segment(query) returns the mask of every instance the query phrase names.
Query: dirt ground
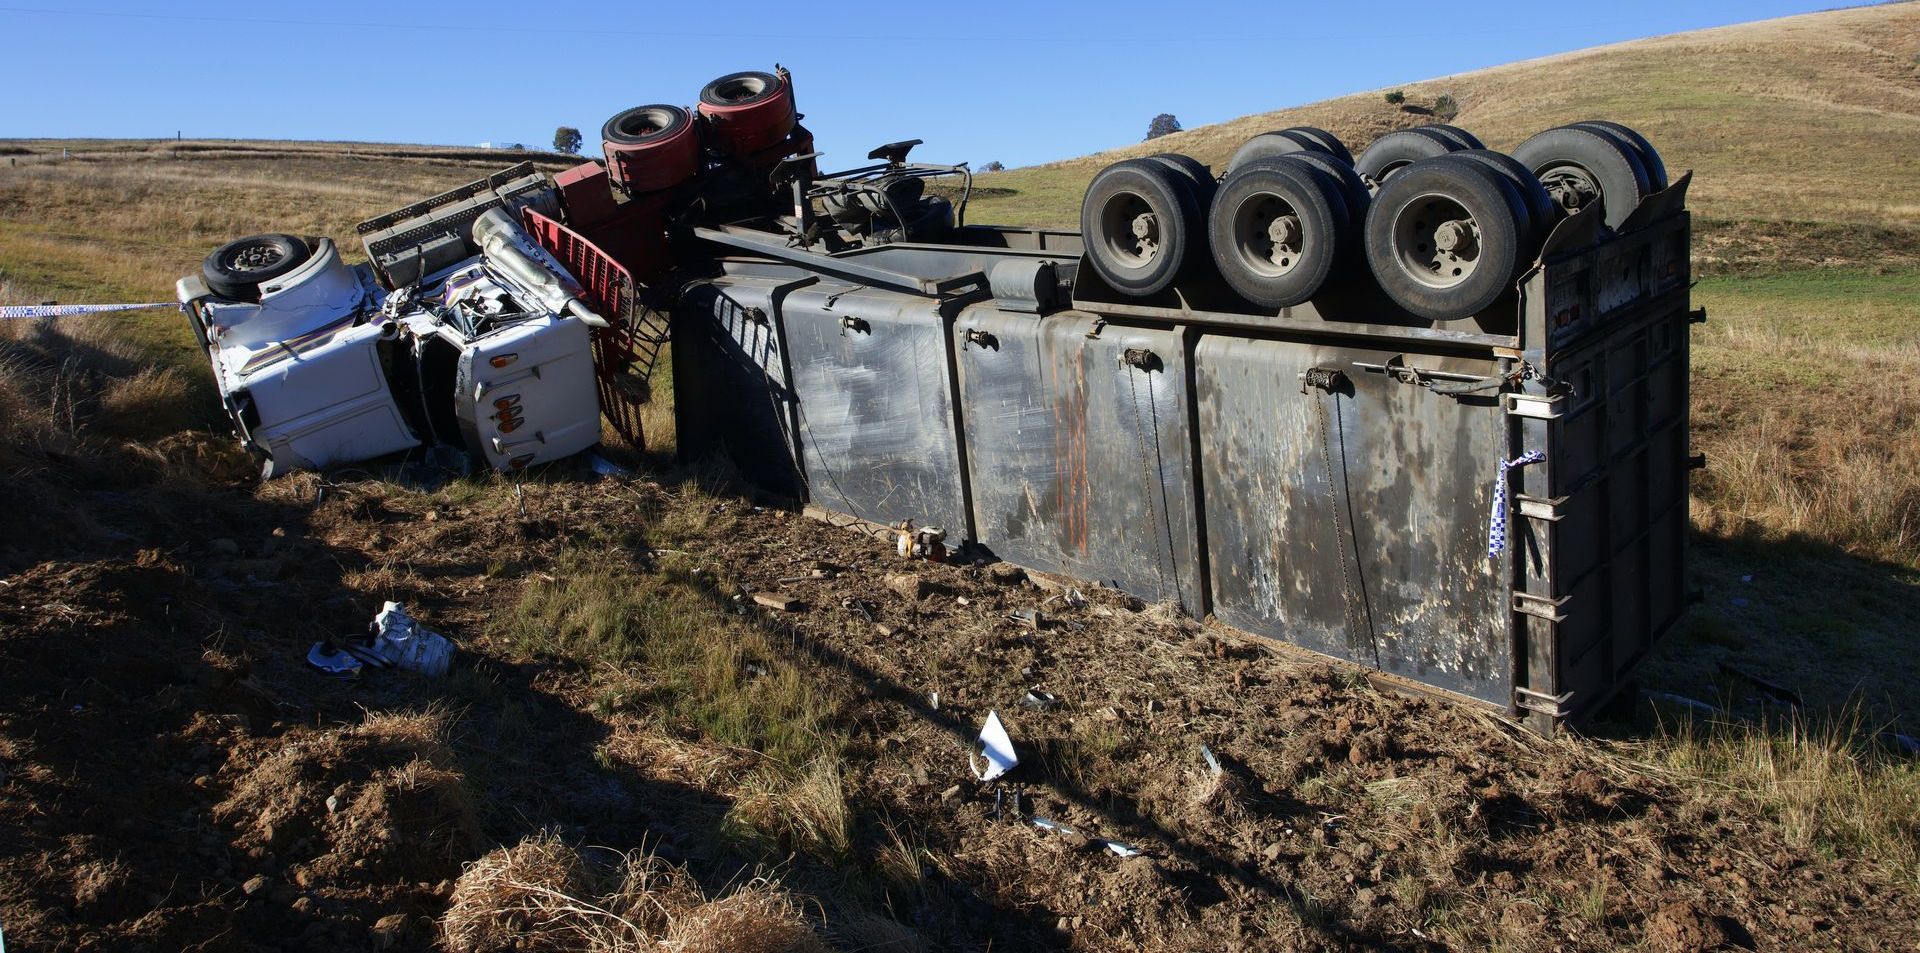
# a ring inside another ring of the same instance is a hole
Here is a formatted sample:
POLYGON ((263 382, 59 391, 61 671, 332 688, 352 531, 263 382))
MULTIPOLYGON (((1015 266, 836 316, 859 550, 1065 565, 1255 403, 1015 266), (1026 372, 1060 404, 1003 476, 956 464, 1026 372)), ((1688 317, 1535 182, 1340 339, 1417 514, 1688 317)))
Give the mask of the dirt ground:
POLYGON ((464 864, 535 833, 621 850, 645 847, 717 888, 762 873, 780 878, 838 949, 1910 949, 1919 906, 1907 889, 1881 889, 1860 862, 1793 847, 1774 819, 1633 760, 1630 747, 1534 737, 1476 710, 1399 695, 1107 590, 1044 584, 1011 567, 902 563, 876 538, 689 485, 599 478, 565 468, 518 487, 487 480, 429 493, 339 475, 181 491, 166 483, 83 494, 98 525, 88 535, 9 540, 0 600, 0 925, 14 950, 408 949, 432 947, 464 864), (766 755, 717 742, 619 693, 630 673, 530 653, 500 637, 492 620, 604 526, 630 527, 613 557, 699 595, 715 618, 759 632, 834 704, 846 843, 824 851, 800 833, 767 844, 727 835, 766 755), (439 681, 383 672, 348 684, 314 674, 301 661, 315 639, 360 631, 384 598, 398 598, 461 645, 454 673, 439 681), (990 710, 1004 718, 1023 762, 999 784, 973 780, 967 746, 990 710), (692 525, 656 550, 647 534, 692 525))

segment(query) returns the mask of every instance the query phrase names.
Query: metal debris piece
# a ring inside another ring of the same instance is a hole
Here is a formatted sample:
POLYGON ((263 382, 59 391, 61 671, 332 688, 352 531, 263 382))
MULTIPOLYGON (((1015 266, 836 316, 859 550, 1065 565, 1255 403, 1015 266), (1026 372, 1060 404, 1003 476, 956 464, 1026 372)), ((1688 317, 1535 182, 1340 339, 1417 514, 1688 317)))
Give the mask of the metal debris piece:
POLYGON ((352 679, 359 675, 363 666, 361 661, 350 653, 339 648, 328 642, 315 642, 306 655, 306 664, 323 674, 339 679, 352 679))
POLYGON ((1029 609, 1017 610, 1009 614, 1008 618, 1036 630, 1043 630, 1046 626, 1046 619, 1036 607, 1035 609, 1029 609))
POLYGON ((593 473, 603 476, 625 479, 632 477, 632 471, 608 460, 603 456, 597 453, 588 455, 588 462, 593 473))
POLYGON ((1804 705, 1803 699, 1797 692, 1749 673, 1723 661, 1719 663, 1718 668, 1724 674, 1747 682, 1759 691, 1764 697, 1776 703, 1798 708, 1804 705))
POLYGON ((1058 705, 1058 697, 1052 693, 1037 689, 1033 689, 1026 693, 1020 703, 1023 707, 1035 710, 1046 710, 1058 705))
POLYGON ((1718 707, 1684 696, 1668 692, 1648 692, 1647 697, 1651 700, 1659 701, 1697 713, 1707 717, 1718 717, 1723 713, 1718 707))
POLYGON ((1035 816, 1031 820, 1035 826, 1045 830, 1058 832, 1076 836, 1078 832, 1063 824, 1043 817, 1035 816))
POLYGON ((1106 849, 1117 856, 1124 858, 1142 855, 1143 851, 1131 845, 1122 842, 1104 839, 1103 844, 1106 849))
POLYGON ((753 601, 760 606, 778 611, 788 612, 797 610, 801 605, 800 600, 785 592, 758 592, 753 594, 753 601))
POLYGON ((987 760, 987 768, 983 771, 974 764, 974 753, 969 752, 969 767, 980 781, 990 781, 1002 776, 1018 765, 1019 759, 1009 736, 996 710, 991 711, 980 733, 979 740, 983 747, 980 754, 987 760))

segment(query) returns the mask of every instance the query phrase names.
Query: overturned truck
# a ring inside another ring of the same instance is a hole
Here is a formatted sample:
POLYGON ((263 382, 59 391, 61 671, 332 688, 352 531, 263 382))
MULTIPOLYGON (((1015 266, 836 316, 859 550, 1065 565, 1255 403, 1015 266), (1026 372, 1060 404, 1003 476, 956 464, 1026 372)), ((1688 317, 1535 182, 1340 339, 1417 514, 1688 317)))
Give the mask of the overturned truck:
MULTIPOLYGON (((1544 731, 1594 713, 1682 615, 1688 516, 1688 325, 1704 316, 1690 307, 1687 176, 1670 181, 1656 151, 1631 129, 1599 121, 1543 131, 1506 156, 1450 125, 1392 132, 1355 157, 1329 132, 1302 127, 1255 136, 1219 172, 1175 153, 1121 160, 1093 176, 1076 232, 965 223, 972 173, 908 160, 917 140, 881 145, 857 168, 822 174, 785 72, 732 74, 708 85, 695 108, 648 105, 613 116, 603 130, 605 162, 583 163, 534 190, 475 189, 433 207, 487 205, 494 232, 511 209, 558 282, 547 317, 581 322, 599 409, 632 441, 653 358, 670 331, 679 452, 692 459, 722 453, 767 496, 878 527, 919 529, 960 553, 1099 582, 1377 673, 1379 678, 1493 707, 1544 731)), ((445 301, 448 275, 498 271, 458 221, 369 252, 386 300, 445 301), (442 259, 421 254, 422 236, 441 236, 442 259)), ((551 373, 587 375, 584 361, 551 373)))

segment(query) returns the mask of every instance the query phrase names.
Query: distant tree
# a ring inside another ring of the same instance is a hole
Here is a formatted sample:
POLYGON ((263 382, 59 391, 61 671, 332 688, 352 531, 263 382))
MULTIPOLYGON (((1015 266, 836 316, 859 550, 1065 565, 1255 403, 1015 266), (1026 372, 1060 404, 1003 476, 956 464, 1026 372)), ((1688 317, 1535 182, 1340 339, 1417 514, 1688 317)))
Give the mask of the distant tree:
POLYGON ((553 139, 553 146, 556 151, 572 154, 578 154, 583 142, 583 135, 577 128, 561 126, 556 129, 553 139))
POLYGON ((1405 102, 1406 96, 1403 90, 1396 89, 1391 91, 1386 92, 1384 96, 1385 102, 1391 105, 1400 105, 1405 102))
POLYGON ((1460 107, 1454 96, 1450 94, 1442 94, 1435 99, 1432 111, 1434 116, 1444 122, 1449 122, 1457 116, 1460 107))
POLYGON ((981 168, 982 172, 995 172, 1004 171, 1006 168, 1003 163, 997 160, 986 162, 981 168))
POLYGON ((517 151, 522 151, 526 149, 525 144, 518 142, 514 142, 506 146, 507 149, 517 151))
POLYGON ((1182 131, 1182 126, 1174 115, 1167 113, 1162 113, 1152 118, 1146 137, 1149 140, 1170 134, 1182 131))

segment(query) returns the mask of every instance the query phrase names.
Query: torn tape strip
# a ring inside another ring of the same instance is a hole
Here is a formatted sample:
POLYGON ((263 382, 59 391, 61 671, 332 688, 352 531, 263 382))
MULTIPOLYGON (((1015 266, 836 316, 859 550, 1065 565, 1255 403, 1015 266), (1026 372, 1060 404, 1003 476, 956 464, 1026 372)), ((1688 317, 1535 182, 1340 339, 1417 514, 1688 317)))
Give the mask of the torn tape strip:
POLYGON ((155 303, 91 304, 55 305, 0 306, 0 319, 33 319, 88 314, 179 307, 173 302, 155 303))

